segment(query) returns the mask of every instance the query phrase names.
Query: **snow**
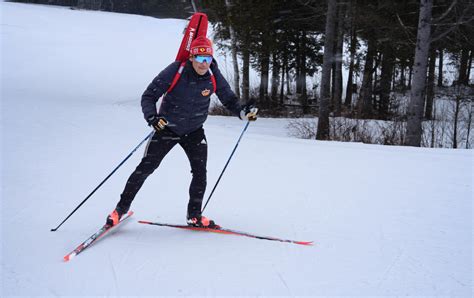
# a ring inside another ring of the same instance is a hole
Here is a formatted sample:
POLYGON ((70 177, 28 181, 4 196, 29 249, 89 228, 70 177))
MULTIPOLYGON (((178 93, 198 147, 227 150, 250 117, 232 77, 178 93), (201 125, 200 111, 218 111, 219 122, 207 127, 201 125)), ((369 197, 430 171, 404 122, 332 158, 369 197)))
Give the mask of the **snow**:
MULTIPOLYGON (((125 157, 149 132, 141 114, 139 99, 145 87, 158 72, 173 60, 185 22, 181 20, 163 20, 131 15, 71 10, 64 8, 1 2, 2 17, 1 171, 1 296, 205 296, 295 296, 340 295, 363 296, 472 296, 473 150, 430 149, 302 140, 287 136, 288 119, 260 119, 249 126, 205 213, 225 227, 264 235, 316 242, 310 247, 224 235, 208 234, 137 224, 137 220, 156 220, 175 223, 184 223, 190 177, 188 161, 179 147, 171 151, 160 167, 146 182, 133 203, 134 218, 69 262, 64 264, 62 257, 99 228, 115 205, 128 177, 140 160, 141 148, 55 233, 49 231, 62 221, 125 157)), ((207 197, 244 126, 240 119, 229 117, 210 117, 205 125, 209 146, 207 197)))

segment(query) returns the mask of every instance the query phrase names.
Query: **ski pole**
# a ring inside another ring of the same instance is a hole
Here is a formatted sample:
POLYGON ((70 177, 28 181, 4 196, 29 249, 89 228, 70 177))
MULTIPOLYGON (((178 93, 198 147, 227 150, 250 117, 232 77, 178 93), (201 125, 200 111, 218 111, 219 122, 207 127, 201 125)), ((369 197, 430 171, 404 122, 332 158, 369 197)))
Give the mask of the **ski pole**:
POLYGON ((126 157, 100 184, 82 201, 56 228, 51 229, 52 233, 58 230, 63 224, 66 221, 88 200, 112 175, 128 160, 139 147, 155 133, 155 130, 153 130, 129 153, 126 157))
POLYGON ((249 125, 250 121, 247 121, 247 122, 236 144, 222 171, 207 200, 201 212, 202 213, 203 213, 213 194, 227 167, 240 142, 240 141, 242 138, 249 125))

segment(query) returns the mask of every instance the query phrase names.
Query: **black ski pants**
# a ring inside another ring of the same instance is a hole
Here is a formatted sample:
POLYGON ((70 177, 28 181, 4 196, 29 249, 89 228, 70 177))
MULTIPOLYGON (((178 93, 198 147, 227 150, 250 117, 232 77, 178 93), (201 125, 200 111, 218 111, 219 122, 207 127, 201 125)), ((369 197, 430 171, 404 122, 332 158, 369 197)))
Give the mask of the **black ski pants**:
POLYGON ((192 176, 192 180, 189 189, 188 215, 193 216, 200 215, 203 198, 206 188, 207 141, 202 127, 197 130, 183 136, 179 136, 167 128, 161 131, 155 133, 148 143, 143 157, 140 163, 128 179, 120 200, 117 206, 123 210, 128 210, 134 198, 148 176, 154 172, 158 167, 163 159, 172 148, 177 144, 183 148, 190 162, 192 176))

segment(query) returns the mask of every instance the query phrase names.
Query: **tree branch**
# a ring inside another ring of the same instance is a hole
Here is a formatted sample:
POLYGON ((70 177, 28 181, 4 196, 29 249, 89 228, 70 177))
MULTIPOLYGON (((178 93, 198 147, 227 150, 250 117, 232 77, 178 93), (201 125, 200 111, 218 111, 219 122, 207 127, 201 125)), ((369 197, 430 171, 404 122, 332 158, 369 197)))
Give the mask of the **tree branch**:
POLYGON ((432 20, 432 24, 436 22, 438 22, 442 20, 442 19, 446 17, 456 4, 457 2, 457 0, 454 0, 451 4, 449 8, 440 16, 437 18, 432 20))
POLYGON ((452 23, 450 28, 443 32, 438 34, 434 34, 439 32, 433 32, 431 36, 431 42, 435 42, 444 37, 455 30, 458 29, 461 24, 468 23, 474 20, 474 17, 469 17, 466 19, 464 19, 468 10, 469 10, 469 6, 462 11, 462 13, 455 23, 452 23))
POLYGON ((407 37, 411 44, 415 45, 416 43, 412 36, 411 37, 410 31, 406 25, 403 22, 400 17, 398 13, 396 15, 399 22, 403 28, 407 36, 407 37))

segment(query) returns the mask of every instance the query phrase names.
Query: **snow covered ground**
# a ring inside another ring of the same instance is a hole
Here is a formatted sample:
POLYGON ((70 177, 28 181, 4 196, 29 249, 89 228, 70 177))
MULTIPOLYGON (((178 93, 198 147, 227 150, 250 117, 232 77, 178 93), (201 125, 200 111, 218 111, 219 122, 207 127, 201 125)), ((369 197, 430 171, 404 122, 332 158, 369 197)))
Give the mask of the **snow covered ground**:
MULTIPOLYGON (((6 3, 1 2, 1 41, 2 45, 1 102, 1 296, 95 296, 99 295, 200 296, 242 295, 261 296, 341 295, 380 296, 472 296, 473 151, 392 147, 295 139, 287 136, 286 119, 261 119, 251 124, 205 213, 225 227, 262 234, 316 242, 311 247, 222 235, 198 233, 137 224, 138 219, 184 223, 190 177, 188 161, 178 146, 169 154, 155 174, 148 179, 132 206, 135 216, 127 223, 70 262, 65 264, 61 258, 96 230, 116 204, 128 176, 139 162, 141 152, 137 152, 94 196, 55 233, 50 232, 149 132, 140 112, 139 97, 152 78, 174 58, 185 22, 181 20, 159 20, 147 17, 99 12, 75 11, 64 8, 6 3)), ((205 126, 209 142, 208 191, 213 186, 244 125, 242 121, 229 117, 210 117, 205 126)))

